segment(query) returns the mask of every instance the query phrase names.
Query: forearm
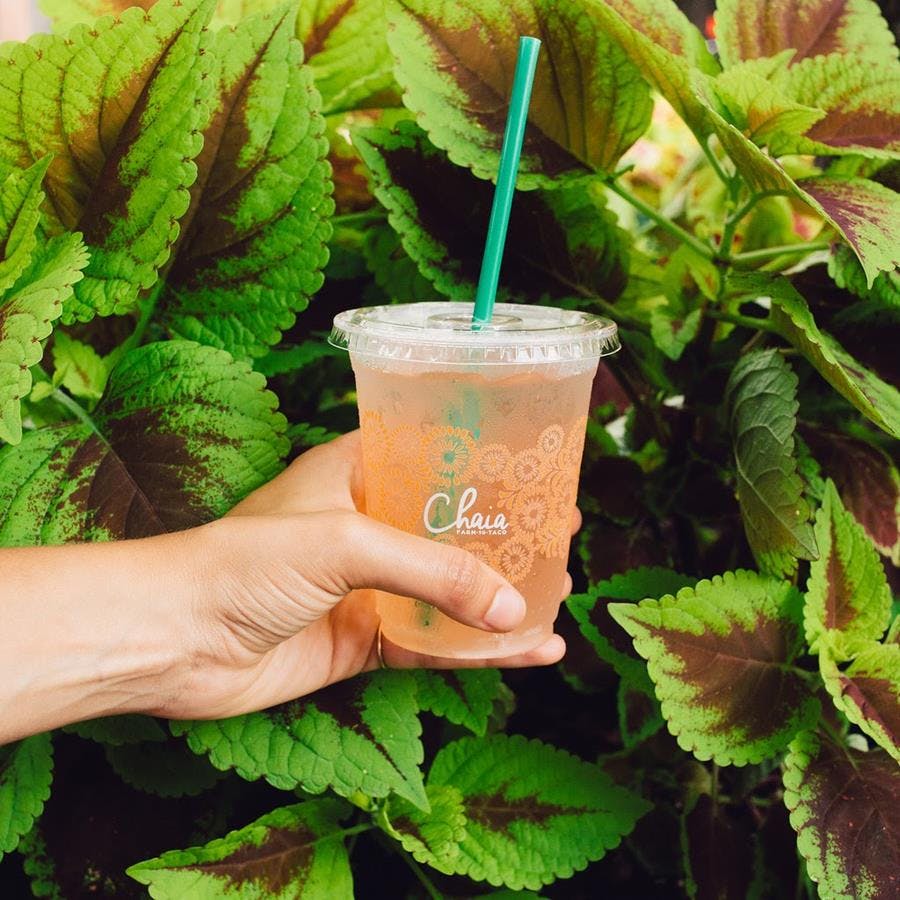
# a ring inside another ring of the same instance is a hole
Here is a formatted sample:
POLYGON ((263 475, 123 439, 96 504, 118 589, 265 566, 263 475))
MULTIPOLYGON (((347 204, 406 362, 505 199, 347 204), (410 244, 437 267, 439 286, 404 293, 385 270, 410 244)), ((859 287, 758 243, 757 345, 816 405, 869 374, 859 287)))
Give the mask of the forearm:
POLYGON ((149 711, 164 707, 177 687, 185 662, 188 633, 191 627, 190 591, 196 578, 185 544, 191 540, 189 533, 127 542, 28 548, 0 549, 0 744, 75 721, 117 713, 149 711))

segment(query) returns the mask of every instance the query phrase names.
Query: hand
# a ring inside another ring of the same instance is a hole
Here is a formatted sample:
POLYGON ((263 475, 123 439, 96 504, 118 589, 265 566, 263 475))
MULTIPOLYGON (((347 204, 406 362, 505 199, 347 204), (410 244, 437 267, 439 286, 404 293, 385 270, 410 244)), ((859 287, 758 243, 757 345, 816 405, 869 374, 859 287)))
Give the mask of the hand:
MULTIPOLYGON (((524 599, 500 575, 463 550, 409 535, 365 517, 358 511, 363 505, 360 441, 356 432, 305 453, 278 477, 246 498, 226 518, 186 533, 191 559, 208 561, 197 583, 189 648, 190 672, 181 689, 156 713, 174 718, 209 718, 233 715, 292 699, 377 666, 376 640, 379 621, 370 587, 425 600, 462 623, 487 630, 506 631, 518 625, 524 614, 524 599)), ((556 635, 528 653, 502 659, 466 660, 416 654, 383 639, 383 657, 390 668, 426 667, 443 668, 546 665, 560 660, 565 650, 563 639, 556 635)), ((567 575, 564 596, 572 589, 567 575)), ((581 522, 576 510, 573 530, 581 522)))

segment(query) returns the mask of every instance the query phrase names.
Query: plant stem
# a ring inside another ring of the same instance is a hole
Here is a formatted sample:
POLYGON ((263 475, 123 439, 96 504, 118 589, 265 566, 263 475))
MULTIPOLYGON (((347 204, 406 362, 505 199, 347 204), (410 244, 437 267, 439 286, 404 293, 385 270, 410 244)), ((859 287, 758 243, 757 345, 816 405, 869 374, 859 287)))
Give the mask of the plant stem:
POLYGON ((668 232, 678 240, 689 246, 701 255, 709 259, 713 259, 714 253, 710 246, 679 226, 623 187, 618 182, 608 181, 606 186, 640 212, 657 223, 659 227, 668 232))
POLYGON ((716 309, 708 308, 706 311, 706 315, 714 319, 727 322, 745 327, 768 332, 774 334, 780 334, 775 325, 767 318, 756 318, 735 313, 731 313, 716 309))
POLYGON ((438 890, 425 873, 421 866, 407 852, 403 851, 400 855, 408 865, 424 888, 431 900, 444 900, 443 894, 438 890))
POLYGON ((371 822, 365 822, 328 834, 318 839, 313 843, 319 843, 320 841, 331 840, 337 838, 344 838, 362 833, 373 829, 377 826, 371 822))
POLYGON ((126 352, 139 346, 149 325, 156 308, 159 297, 165 285, 164 278, 160 278, 154 286, 151 292, 140 305, 140 316, 133 331, 124 342, 122 346, 126 352))
POLYGON ((102 436, 87 411, 72 397, 60 388, 55 388, 51 396, 58 403, 70 412, 81 422, 86 425, 96 434, 102 436))
POLYGON ((733 263, 748 263, 768 260, 786 254, 803 254, 827 249, 831 246, 829 241, 814 241, 789 245, 764 248, 737 254, 732 257, 733 263))
POLYGON ((708 146, 708 140, 700 141, 700 145, 703 152, 711 167, 719 178, 728 189, 731 190, 732 180, 725 172, 712 149, 708 146))
POLYGON ((385 214, 384 210, 379 208, 374 208, 369 210, 365 210, 333 216, 331 220, 332 224, 336 226, 351 224, 358 221, 366 221, 385 218, 385 214))

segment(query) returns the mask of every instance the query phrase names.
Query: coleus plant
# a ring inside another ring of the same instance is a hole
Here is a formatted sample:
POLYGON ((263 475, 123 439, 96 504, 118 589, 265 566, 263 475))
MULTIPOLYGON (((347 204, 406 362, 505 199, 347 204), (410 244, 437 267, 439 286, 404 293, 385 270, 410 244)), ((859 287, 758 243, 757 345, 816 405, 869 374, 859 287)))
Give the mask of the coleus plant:
POLYGON ((325 350, 319 334, 336 310, 371 302, 473 295, 519 33, 543 38, 501 289, 504 298, 604 311, 620 322, 626 350, 598 376, 583 479, 582 588, 560 616, 571 650, 558 672, 378 672, 262 712, 217 722, 167 723, 136 715, 88 722, 0 749, 0 854, 16 851, 35 896, 298 897, 384 896, 410 893, 527 896, 560 878, 547 894, 721 897, 896 897, 900 867, 900 621, 892 589, 900 556, 896 342, 900 306, 899 65, 893 37, 874 3, 721 1, 714 49, 668 0, 366 0, 289 4, 258 0, 158 0, 44 0, 59 33, 0 48, 0 537, 4 546, 139 537, 213 519, 277 472, 287 456, 354 425, 347 365, 325 350), (89 817, 95 829, 73 836, 70 823, 89 817))

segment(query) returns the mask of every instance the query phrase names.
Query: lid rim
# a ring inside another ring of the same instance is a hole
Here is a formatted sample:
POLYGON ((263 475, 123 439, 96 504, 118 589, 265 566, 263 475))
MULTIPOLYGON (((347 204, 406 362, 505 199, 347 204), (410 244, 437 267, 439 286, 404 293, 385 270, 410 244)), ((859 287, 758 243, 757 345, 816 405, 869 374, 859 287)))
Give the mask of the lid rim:
POLYGON ((556 363, 600 358, 616 352, 620 347, 617 324, 611 320, 578 310, 523 304, 497 304, 494 311, 506 320, 501 328, 474 331, 457 327, 462 317, 470 317, 475 305, 470 302, 440 300, 352 309, 336 314, 328 343, 355 355, 403 361, 457 365, 493 365, 523 363, 556 363), (521 328, 510 327, 511 320, 523 323, 521 328))

